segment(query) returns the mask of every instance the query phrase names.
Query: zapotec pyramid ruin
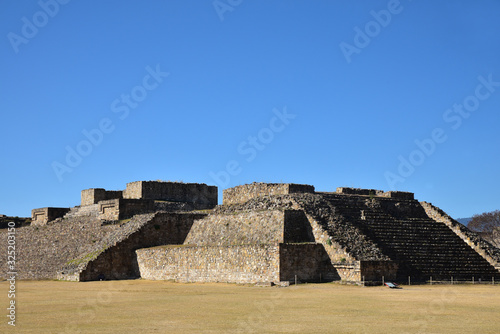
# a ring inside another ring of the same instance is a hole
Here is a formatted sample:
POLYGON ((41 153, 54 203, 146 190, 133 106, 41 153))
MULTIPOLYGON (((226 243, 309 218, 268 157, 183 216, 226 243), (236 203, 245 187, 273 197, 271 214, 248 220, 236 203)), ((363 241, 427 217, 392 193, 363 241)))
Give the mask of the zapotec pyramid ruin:
POLYGON ((223 190, 223 205, 217 205, 217 187, 202 184, 146 181, 130 182, 124 191, 108 191, 104 189, 87 189, 82 191, 81 205, 71 208, 45 208, 32 210, 32 225, 16 229, 18 248, 17 270, 19 279, 43 279, 52 278, 81 281, 89 280, 141 278, 155 280, 173 280, 181 282, 220 282, 286 284, 293 281, 310 282, 343 281, 350 282, 394 280, 424 281, 430 279, 500 279, 500 249, 496 248, 431 204, 415 200, 412 193, 368 189, 338 188, 336 192, 317 192, 311 185, 254 183, 223 190))

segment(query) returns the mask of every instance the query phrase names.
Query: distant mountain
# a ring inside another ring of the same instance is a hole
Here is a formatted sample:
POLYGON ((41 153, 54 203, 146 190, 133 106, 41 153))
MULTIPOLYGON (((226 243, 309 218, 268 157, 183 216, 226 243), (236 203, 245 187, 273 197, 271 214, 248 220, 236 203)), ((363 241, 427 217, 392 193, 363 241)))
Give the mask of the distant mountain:
POLYGON ((460 218, 456 219, 458 222, 466 226, 467 226, 469 222, 472 218, 472 217, 468 218, 460 218))

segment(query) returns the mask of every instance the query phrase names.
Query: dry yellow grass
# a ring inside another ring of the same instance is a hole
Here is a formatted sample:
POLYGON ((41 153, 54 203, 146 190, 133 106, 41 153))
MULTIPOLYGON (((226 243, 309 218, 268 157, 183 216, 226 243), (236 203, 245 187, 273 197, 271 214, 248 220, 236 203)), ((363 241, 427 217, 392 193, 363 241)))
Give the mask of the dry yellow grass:
MULTIPOLYGON (((483 285, 425 286, 410 286, 398 291, 382 287, 371 287, 343 286, 335 284, 309 284, 286 288, 271 288, 223 284, 187 284, 137 280, 131 281, 89 282, 82 283, 47 281, 17 281, 17 308, 16 333, 355 333, 500 333, 500 287, 483 285)), ((0 333, 15 332, 7 323, 7 282, 1 282, 3 312, 0 333)))

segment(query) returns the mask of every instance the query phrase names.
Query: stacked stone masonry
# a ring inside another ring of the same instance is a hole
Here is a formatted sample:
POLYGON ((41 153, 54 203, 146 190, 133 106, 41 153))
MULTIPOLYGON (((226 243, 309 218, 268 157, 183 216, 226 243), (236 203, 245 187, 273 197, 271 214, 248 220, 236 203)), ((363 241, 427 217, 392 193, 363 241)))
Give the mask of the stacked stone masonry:
MULTIPOLYGON (((339 187, 334 193, 316 192, 310 185, 254 183, 224 190, 224 205, 217 206, 217 187, 200 184, 151 181, 130 182, 124 191, 107 191, 101 188, 82 190, 81 206, 70 208, 45 208, 32 210, 33 225, 17 228, 17 242, 21 250, 18 260, 18 278, 23 279, 55 278, 80 281, 104 279, 124 279, 141 277, 147 279, 168 279, 184 282, 286 283, 295 281, 381 281, 381 278, 406 281, 409 275, 415 281, 433 279, 500 279, 500 250, 482 239, 431 204, 415 200, 413 193, 339 187), (199 212, 187 211, 209 209, 199 212)), ((5 266, 5 259, 0 257, 0 266, 5 266)))
POLYGON ((297 184, 281 184, 259 183, 253 183, 251 184, 243 185, 223 190, 223 204, 225 205, 239 203, 243 203, 253 198, 257 198, 267 196, 290 194, 297 193, 314 193, 314 186, 297 184))
POLYGON ((81 206, 85 206, 89 205, 96 204, 101 201, 109 200, 114 199, 119 199, 123 197, 122 191, 109 191, 102 188, 92 188, 88 189, 82 190, 81 195, 81 206))
POLYGON ((101 201, 98 203, 99 207, 99 218, 103 220, 120 220, 130 218, 137 213, 140 212, 144 213, 153 212, 155 208, 154 202, 149 200, 135 199, 111 199, 113 200, 101 201))
POLYGON ((391 191, 385 192, 381 190, 371 189, 365 189, 345 187, 339 187, 336 189, 336 193, 343 194, 370 196, 385 197, 410 200, 414 200, 414 194, 410 192, 395 191, 391 191))
POLYGON ((127 186, 123 193, 123 197, 126 199, 142 199, 159 200, 175 202, 184 202, 202 205, 207 209, 212 208, 218 203, 218 198, 217 187, 204 184, 154 181, 137 181, 126 184, 127 186))
POLYGON ((40 226, 45 225, 49 222, 58 218, 62 217, 71 210, 68 208, 44 207, 46 208, 33 209, 31 215, 32 221, 32 225, 36 226, 40 226))
POLYGON ((243 283, 272 282, 279 282, 279 248, 277 244, 258 244, 252 245, 199 246, 166 246, 149 249, 141 249, 137 251, 137 256, 141 277, 145 279, 158 280, 174 280, 180 282, 220 282, 243 283))
POLYGON ((212 214, 201 220, 196 221, 191 231, 186 239, 186 244, 193 245, 221 245, 271 243, 294 242, 310 242, 314 241, 307 219, 302 211, 290 210, 266 210, 268 211, 249 212, 226 214, 212 214))
POLYGON ((271 244, 235 245, 213 246, 165 246, 148 249, 142 249, 137 251, 139 266, 142 278, 154 280, 174 280, 180 282, 197 282, 268 283, 293 282, 296 277, 302 282, 307 281, 319 282, 336 280, 340 278, 331 263, 322 245, 313 243, 295 244, 274 243, 271 244))

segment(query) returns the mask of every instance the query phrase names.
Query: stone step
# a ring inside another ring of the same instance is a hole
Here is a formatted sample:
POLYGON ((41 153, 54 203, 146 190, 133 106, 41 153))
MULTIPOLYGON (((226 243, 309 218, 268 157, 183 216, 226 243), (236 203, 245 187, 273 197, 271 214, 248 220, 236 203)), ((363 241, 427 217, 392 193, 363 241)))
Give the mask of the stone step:
POLYGON ((430 218, 420 203, 414 200, 402 202, 390 199, 371 202, 368 197, 333 194, 325 194, 324 197, 333 209, 334 221, 345 221, 359 229, 364 234, 386 255, 400 264, 400 273, 411 272, 436 276, 452 274, 465 276, 500 275, 493 266, 466 243, 445 224, 430 218))

